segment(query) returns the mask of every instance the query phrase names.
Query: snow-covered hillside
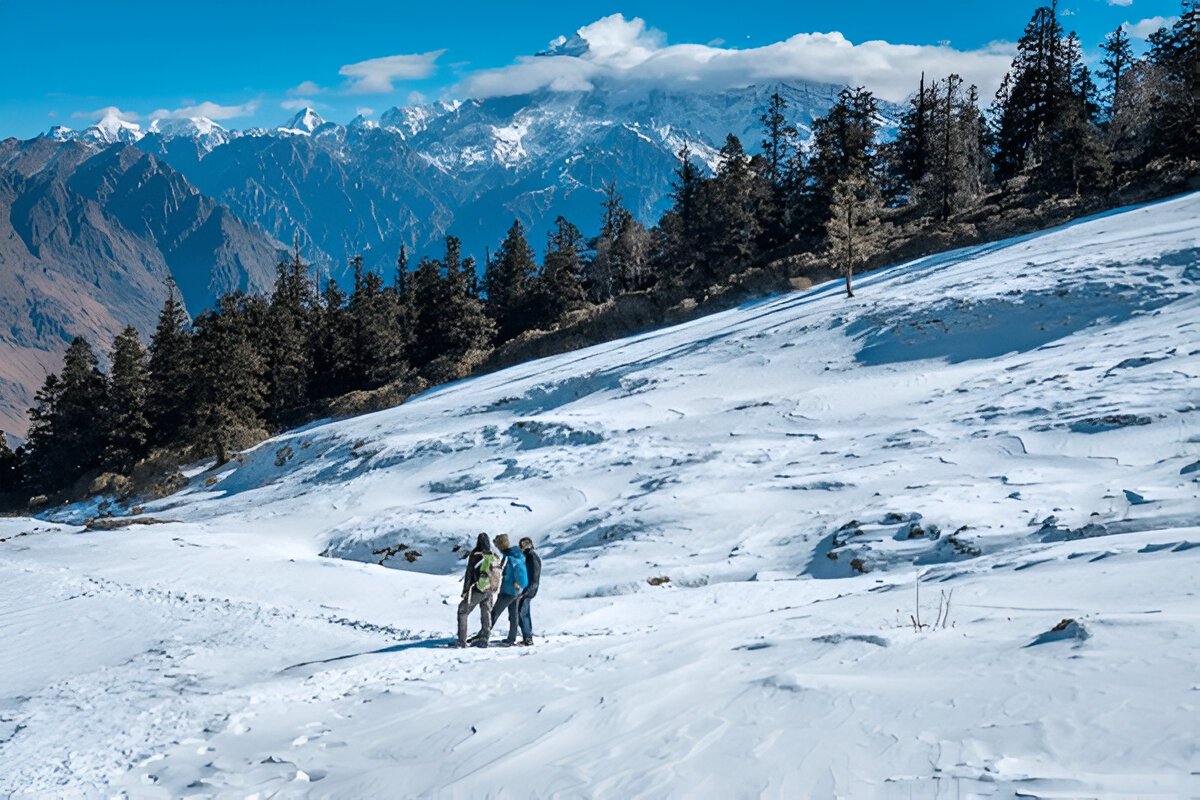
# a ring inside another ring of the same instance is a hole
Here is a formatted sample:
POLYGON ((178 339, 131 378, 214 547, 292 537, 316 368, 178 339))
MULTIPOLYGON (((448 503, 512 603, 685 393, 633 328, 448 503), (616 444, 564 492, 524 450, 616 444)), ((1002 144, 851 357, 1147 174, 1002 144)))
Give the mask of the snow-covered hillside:
POLYGON ((1200 195, 1191 195, 1003 242, 916 261, 863 276, 849 302, 835 284, 752 304, 693 322, 443 387, 392 410, 288 433, 246 454, 240 464, 195 472, 183 493, 145 506, 142 518, 169 522, 101 532, 79 526, 96 508, 62 509, 55 521, 3 520, 0 535, 0 795, 174 797, 653 797, 1179 796, 1200 793, 1196 732, 1200 691, 1200 195), (482 530, 534 536, 545 561, 534 648, 449 650, 461 565, 456 552, 482 530), (401 544, 407 549, 380 567, 372 551, 401 544))

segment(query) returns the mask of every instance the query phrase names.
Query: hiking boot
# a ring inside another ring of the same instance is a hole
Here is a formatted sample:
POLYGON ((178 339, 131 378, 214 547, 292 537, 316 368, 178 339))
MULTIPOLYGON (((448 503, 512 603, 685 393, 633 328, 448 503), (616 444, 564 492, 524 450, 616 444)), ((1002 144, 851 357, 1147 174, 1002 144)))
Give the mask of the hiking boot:
POLYGON ((480 639, 473 642, 471 646, 477 648, 483 648, 485 649, 489 647, 489 642, 485 639, 480 639))
POLYGON ((516 645, 516 640, 504 639, 501 644, 504 646, 509 647, 516 645))
POLYGON ((535 642, 531 639, 524 639, 519 642, 520 646, 532 646, 535 642))
POLYGON ((461 641, 456 641, 449 644, 448 647, 455 648, 466 648, 468 643, 461 641))

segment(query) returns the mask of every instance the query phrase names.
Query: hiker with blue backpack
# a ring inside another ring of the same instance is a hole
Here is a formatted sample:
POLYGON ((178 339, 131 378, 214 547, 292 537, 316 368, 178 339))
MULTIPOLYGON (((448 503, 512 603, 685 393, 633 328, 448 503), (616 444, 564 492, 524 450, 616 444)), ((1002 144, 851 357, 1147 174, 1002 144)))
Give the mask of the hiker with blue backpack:
MULTIPOLYGON (((508 645, 516 644, 518 624, 519 600, 529 583, 525 554, 520 548, 512 545, 507 534, 501 534, 496 537, 495 543, 505 558, 500 588, 492 609, 491 624, 494 625, 501 614, 507 611, 509 615, 509 633, 504 643, 508 645)), ((481 639, 486 641, 486 636, 481 635, 481 639)))
MULTIPOLYGON (((476 607, 480 608, 482 630, 475 642, 476 646, 487 648, 492 625, 492 613, 496 590, 507 570, 501 570, 502 558, 493 551, 491 542, 485 532, 478 535, 475 547, 469 554, 464 578, 463 591, 457 614, 458 640, 451 646, 466 647, 469 617, 476 607)), ((497 544, 506 537, 497 537, 497 544)))

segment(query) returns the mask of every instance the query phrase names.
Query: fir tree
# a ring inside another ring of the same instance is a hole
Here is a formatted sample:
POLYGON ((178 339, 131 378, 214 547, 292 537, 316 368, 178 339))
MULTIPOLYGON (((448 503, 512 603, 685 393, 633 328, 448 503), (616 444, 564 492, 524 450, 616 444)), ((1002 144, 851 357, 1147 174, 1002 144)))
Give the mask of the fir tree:
POLYGON ((354 369, 352 349, 352 336, 348 310, 345 308, 346 296, 334 280, 330 279, 321 293, 310 332, 309 346, 313 367, 307 392, 308 396, 318 399, 323 399, 337 396, 349 390, 354 369))
POLYGON ((767 168, 767 172, 773 185, 781 189, 785 184, 787 171, 799 146, 799 132, 788 120, 786 114, 788 103, 778 92, 774 92, 769 99, 767 107, 759 118, 763 133, 761 149, 767 168))
POLYGON ((928 159, 930 152, 929 124, 930 110, 936 103, 933 86, 927 87, 922 71, 917 92, 908 99, 908 107, 900 116, 896 139, 888 148, 888 196, 894 200, 906 201, 926 176, 928 159))
POLYGON ((878 102, 872 93, 860 87, 855 89, 842 89, 837 101, 826 116, 814 122, 811 157, 807 168, 810 184, 811 219, 821 221, 828 218, 833 201, 834 188, 849 179, 874 193, 878 184, 878 152, 876 148, 876 135, 878 127, 878 102))
POLYGON ((549 235, 542 273, 536 283, 535 316, 539 327, 547 328, 555 324, 564 313, 582 307, 585 299, 581 279, 583 268, 582 252, 584 248, 583 238, 577 227, 559 215, 549 235))
POLYGON ((22 451, 14 452, 9 445, 7 434, 0 430, 0 501, 7 496, 16 495, 23 487, 21 468, 22 451))
POLYGON ((105 432, 102 423, 106 407, 107 381, 98 368, 96 355, 86 340, 76 337, 67 348, 61 374, 48 376, 35 398, 35 406, 30 412, 31 423, 26 446, 29 476, 35 488, 42 491, 54 491, 65 487, 102 463, 105 432))
POLYGON ((407 367, 404 350, 405 333, 397 328, 396 303, 384 292, 383 280, 376 272, 363 270, 361 256, 355 256, 352 262, 355 275, 355 289, 349 300, 348 313, 351 332, 352 386, 357 389, 373 389, 388 383, 403 374, 407 367))
POLYGON ((297 412, 306 405, 313 366, 313 356, 310 346, 314 303, 313 290, 308 278, 308 265, 304 263, 297 248, 292 259, 279 264, 267 315, 268 323, 263 335, 267 377, 267 406, 269 419, 278 423, 296 419, 297 412))
POLYGON ((268 315, 267 304, 260 298, 239 292, 221 297, 217 308, 203 313, 195 320, 192 419, 189 440, 199 451, 216 458, 218 464, 226 463, 233 449, 252 440, 263 428, 262 414, 266 408, 267 390, 265 359, 257 346, 256 333, 265 323, 268 315))
POLYGON ((622 206, 622 199, 616 188, 615 182, 609 182, 603 186, 602 214, 600 231, 593 243, 594 256, 585 266, 584 283, 588 297, 594 302, 603 303, 626 288, 621 284, 620 274, 614 261, 614 250, 625 218, 632 215, 622 206))
POLYGON ((756 255, 763 229, 764 208, 769 204, 769 185, 764 185, 737 137, 729 134, 720 152, 720 162, 715 176, 710 183, 706 213, 708 228, 702 239, 706 244, 705 260, 709 268, 707 279, 717 279, 744 269, 756 255))
POLYGON ((1151 47, 1148 58, 1159 74, 1161 95, 1150 111, 1153 117, 1153 138, 1150 146, 1155 156, 1163 156, 1181 162, 1200 160, 1200 115, 1197 108, 1200 103, 1200 3, 1195 0, 1182 0, 1180 17, 1169 27, 1164 27, 1149 36, 1151 47))
POLYGON ((1018 52, 993 107, 996 177, 1005 182, 1023 173, 1034 176, 1044 187, 1053 190, 1065 171, 1056 148, 1066 126, 1073 125, 1077 112, 1077 95, 1072 84, 1072 52, 1056 14, 1056 3, 1036 9, 1017 46, 1018 52))
POLYGON ((139 459, 145 456, 153 433, 149 416, 149 395, 150 387, 148 357, 136 329, 131 326, 124 329, 115 339, 110 358, 111 365, 105 418, 105 468, 127 474, 139 459))
POLYGON ((168 278, 168 294, 158 319, 149 350, 149 372, 148 413, 152 429, 152 444, 170 444, 180 440, 187 422, 190 401, 191 372, 189 334, 186 329, 188 317, 174 281, 168 278))
POLYGON ((1130 40, 1123 24, 1107 35, 1100 47, 1104 54, 1100 76, 1107 86, 1107 91, 1103 94, 1106 101, 1106 118, 1111 121, 1123 99, 1122 94, 1123 85, 1135 61, 1130 40))
POLYGON ((521 333, 529 327, 531 293, 537 269, 533 251, 525 236, 524 229, 519 221, 514 221, 491 264, 485 277, 486 304, 487 312, 495 324, 497 340, 503 342, 521 333))

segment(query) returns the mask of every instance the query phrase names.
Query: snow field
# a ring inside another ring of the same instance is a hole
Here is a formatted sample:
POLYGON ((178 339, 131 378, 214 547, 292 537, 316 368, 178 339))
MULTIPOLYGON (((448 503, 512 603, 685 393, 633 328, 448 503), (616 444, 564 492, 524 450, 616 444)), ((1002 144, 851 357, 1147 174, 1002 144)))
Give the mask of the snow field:
POLYGON ((221 469, 198 468, 184 492, 147 505, 144 515, 171 522, 109 531, 83 530, 90 506, 0 524, 0 670, 0 795, 109 797, 682 796, 692 797, 1181 796, 1200 793, 1195 721, 1200 692, 1200 483, 1200 195, 1190 195, 1024 237, 920 260, 861 277, 851 302, 833 284, 440 388, 391 411, 290 431, 221 469), (534 536, 545 561, 543 587, 533 607, 539 642, 532 648, 448 651, 461 571, 458 551, 480 531, 534 536), (923 623, 951 596, 946 626, 913 630, 919 579, 923 623), (402 545, 420 555, 378 561, 375 550, 402 545))

